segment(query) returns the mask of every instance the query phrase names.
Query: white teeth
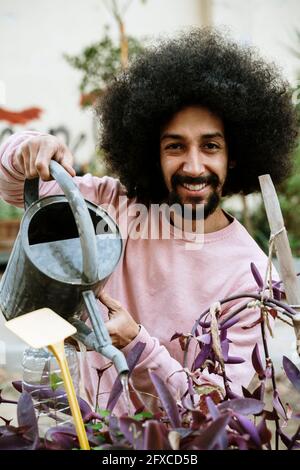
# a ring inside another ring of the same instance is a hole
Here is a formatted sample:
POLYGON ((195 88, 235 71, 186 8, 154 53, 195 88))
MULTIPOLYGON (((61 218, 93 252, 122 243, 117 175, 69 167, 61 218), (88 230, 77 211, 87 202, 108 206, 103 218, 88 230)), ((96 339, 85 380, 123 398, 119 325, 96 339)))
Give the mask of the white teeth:
POLYGON ((188 189, 194 191, 198 191, 203 189, 206 185, 205 183, 201 184, 189 184, 183 183, 183 186, 188 189))

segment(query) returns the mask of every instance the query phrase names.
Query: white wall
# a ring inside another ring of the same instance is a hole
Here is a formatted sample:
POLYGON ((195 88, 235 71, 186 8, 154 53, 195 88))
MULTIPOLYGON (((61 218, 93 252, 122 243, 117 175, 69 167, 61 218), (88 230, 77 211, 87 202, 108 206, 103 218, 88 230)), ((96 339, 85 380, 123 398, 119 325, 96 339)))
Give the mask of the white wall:
POLYGON ((300 59, 297 59, 289 50, 290 47, 298 48, 300 53, 300 44, 296 39, 296 30, 300 30, 300 0, 214 0, 214 21, 216 25, 226 25, 230 27, 234 36, 239 40, 257 46, 262 54, 267 58, 276 62, 281 68, 284 75, 290 80, 295 80, 297 72, 300 73, 300 59))
MULTIPOLYGON (((32 122, 31 126, 43 131, 66 123, 74 139, 80 132, 87 133, 89 138, 88 144, 81 147, 76 156, 79 160, 87 160, 93 151, 94 143, 92 137, 92 120, 91 111, 80 110, 78 85, 81 75, 69 66, 62 57, 62 53, 75 54, 81 51, 83 47, 100 38, 105 24, 110 24, 112 33, 117 39, 118 33, 116 26, 102 0, 0 0, 0 79, 5 86, 6 102, 1 104, 10 110, 21 110, 27 107, 36 106, 45 109, 42 118, 32 122)), ((197 0, 149 0, 145 7, 139 0, 133 0, 128 16, 128 33, 139 36, 157 34, 163 31, 171 31, 184 25, 197 24, 197 0)), ((0 130, 6 125, 0 122, 0 130)), ((15 126, 15 130, 23 127, 15 126)))

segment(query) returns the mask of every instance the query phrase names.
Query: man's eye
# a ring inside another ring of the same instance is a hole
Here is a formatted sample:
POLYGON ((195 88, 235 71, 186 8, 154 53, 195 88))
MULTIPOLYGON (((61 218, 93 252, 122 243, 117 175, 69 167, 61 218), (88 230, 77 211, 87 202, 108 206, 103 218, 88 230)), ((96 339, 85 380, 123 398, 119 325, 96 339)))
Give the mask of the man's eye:
POLYGON ((166 150, 177 150, 182 148, 182 144, 178 143, 170 143, 172 144, 168 144, 166 147, 166 150))
POLYGON ((213 150, 221 148, 219 147, 220 146, 214 143, 210 142, 208 143, 207 143, 203 146, 206 148, 210 150, 213 150))

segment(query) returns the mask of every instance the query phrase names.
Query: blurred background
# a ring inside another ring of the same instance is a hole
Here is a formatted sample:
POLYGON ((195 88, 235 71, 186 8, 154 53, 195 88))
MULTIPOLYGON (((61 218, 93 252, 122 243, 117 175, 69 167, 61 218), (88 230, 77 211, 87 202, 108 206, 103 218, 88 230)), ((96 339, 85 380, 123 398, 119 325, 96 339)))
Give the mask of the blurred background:
MULTIPOLYGON (((294 101, 297 106, 300 74, 300 2, 295 0, 163 0, 40 0, 0 0, 0 143, 11 134, 28 128, 59 135, 65 140, 74 154, 78 173, 91 172, 99 176, 106 173, 100 154, 96 149, 97 137, 97 124, 94 118, 92 105, 96 97, 102 93, 112 76, 127 65, 136 54, 142 53, 143 47, 156 41, 160 35, 174 35, 177 31, 193 26, 225 26, 238 42, 255 45, 266 59, 275 61, 291 84, 294 91, 294 101)), ((300 177, 300 152, 295 152, 295 170, 287 182, 277 189, 296 264, 300 255, 300 208, 299 199, 300 177)), ((265 251, 268 245, 269 229, 260 194, 245 197, 237 196, 226 201, 224 206, 239 218, 265 251)), ((18 229, 22 211, 0 201, 0 277, 5 267, 18 229)), ((0 381, 19 373, 20 359, 24 345, 15 340, 3 327, 3 318, 0 322, 0 381)), ((270 343, 275 362, 279 360, 283 352, 295 360, 295 343, 292 329, 278 321, 278 340, 270 343)))

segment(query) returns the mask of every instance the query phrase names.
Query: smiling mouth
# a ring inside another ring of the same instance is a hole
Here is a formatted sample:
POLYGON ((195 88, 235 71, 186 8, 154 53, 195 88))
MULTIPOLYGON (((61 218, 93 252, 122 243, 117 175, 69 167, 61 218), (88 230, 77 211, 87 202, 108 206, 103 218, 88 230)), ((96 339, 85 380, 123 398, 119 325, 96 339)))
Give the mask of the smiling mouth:
POLYGON ((182 186, 190 191, 198 192, 203 190, 204 188, 208 186, 208 184, 207 183, 197 184, 192 184, 182 183, 181 186, 182 186))

